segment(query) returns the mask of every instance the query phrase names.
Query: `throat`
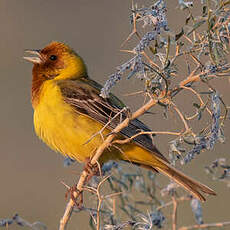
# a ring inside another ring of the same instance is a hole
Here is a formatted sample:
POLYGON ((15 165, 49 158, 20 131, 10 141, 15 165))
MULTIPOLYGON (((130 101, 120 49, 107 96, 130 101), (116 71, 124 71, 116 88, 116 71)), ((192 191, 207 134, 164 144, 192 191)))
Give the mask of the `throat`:
POLYGON ((33 108, 35 108, 38 103, 39 103, 39 99, 41 91, 41 88, 43 84, 47 79, 44 75, 41 75, 33 74, 32 82, 31 93, 31 100, 33 108))

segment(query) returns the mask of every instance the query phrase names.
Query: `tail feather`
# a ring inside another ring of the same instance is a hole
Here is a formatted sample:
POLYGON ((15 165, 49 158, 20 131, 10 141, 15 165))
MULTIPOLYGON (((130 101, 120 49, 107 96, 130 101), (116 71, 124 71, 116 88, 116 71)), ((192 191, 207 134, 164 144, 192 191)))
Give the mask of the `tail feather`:
POLYGON ((201 182, 196 181, 190 177, 189 177, 181 172, 174 168, 170 165, 166 163, 164 163, 166 167, 153 167, 155 168, 160 172, 164 174, 169 177, 184 188, 188 191, 195 197, 202 201, 205 201, 205 197, 200 193, 203 192, 212 195, 216 195, 216 193, 211 189, 205 185, 200 183, 201 182))
POLYGON ((140 166, 151 170, 155 172, 159 172, 165 175, 173 180, 180 185, 189 192, 195 197, 202 201, 205 201, 205 198, 202 193, 204 193, 212 195, 216 195, 216 193, 210 188, 184 174, 170 165, 166 158, 162 157, 161 156, 159 151, 154 147, 154 151, 150 152, 136 146, 139 149, 131 148, 129 151, 125 151, 128 149, 124 149, 126 154, 122 155, 122 160, 126 161, 130 163, 135 164, 140 166), (155 154, 156 151, 159 154, 155 154))

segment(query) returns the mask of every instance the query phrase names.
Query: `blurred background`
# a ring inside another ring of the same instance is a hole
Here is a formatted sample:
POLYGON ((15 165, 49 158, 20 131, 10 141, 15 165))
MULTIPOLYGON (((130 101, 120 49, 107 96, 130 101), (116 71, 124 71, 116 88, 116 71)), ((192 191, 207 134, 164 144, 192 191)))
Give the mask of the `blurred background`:
MULTIPOLYGON (((0 218, 10 218, 16 213, 31 222, 39 220, 47 225, 49 229, 57 229, 60 218, 63 214, 66 203, 65 194, 66 190, 61 181, 71 185, 75 183, 83 166, 77 164, 73 167, 63 168, 63 157, 53 152, 35 136, 33 126, 33 113, 30 101, 31 71, 32 65, 22 59, 25 49, 35 49, 42 48, 51 41, 55 40, 65 42, 75 49, 84 59, 88 67, 89 75, 103 85, 109 75, 115 71, 115 67, 131 57, 119 51, 121 43, 126 39, 131 30, 129 15, 130 15, 131 1, 127 0, 100 0, 96 1, 88 0, 70 0, 66 1, 52 0, 48 1, 40 0, 33 1, 23 0, 0 0, 0 32, 1 36, 0 49, 1 53, 0 58, 1 81, 0 88, 1 107, 0 120, 1 131, 0 136, 1 147, 0 154, 0 179, 1 183, 0 198, 0 218)), ((218 157, 229 157, 230 145, 228 141, 230 135, 229 122, 226 122, 225 132, 226 144, 216 144, 213 151, 207 151, 199 156, 187 166, 181 168, 187 173, 198 179, 216 190, 218 196, 209 198, 207 202, 203 204, 205 222, 229 221, 229 190, 225 184, 213 181, 205 174, 203 166, 208 165, 218 157)), ((125 93, 133 92, 140 84, 138 80, 124 80, 114 88, 114 93, 118 96, 133 110, 143 103, 142 98, 124 96, 125 93)), ((144 121, 155 131, 172 130, 180 123, 163 120, 161 114, 154 111, 157 115, 142 117, 144 121)), ((185 19, 185 14, 177 8, 177 1, 171 1, 168 5, 169 28, 175 28, 180 31, 180 22, 185 19)), ((79 213, 72 216, 69 230, 77 229, 80 223, 82 229, 88 229, 88 213, 79 213)), ((227 80, 213 81, 227 103, 229 103, 229 84, 227 80)), ((188 203, 183 211, 179 210, 178 216, 183 216, 183 219, 179 219, 179 223, 188 224, 194 223, 188 203)), ((161 136, 156 138, 156 143, 159 149, 168 157, 168 144, 170 137, 161 136)), ((185 94, 180 104, 182 108, 186 106, 186 100, 192 95, 185 94)), ((14 225, 10 229, 19 228, 14 225)))

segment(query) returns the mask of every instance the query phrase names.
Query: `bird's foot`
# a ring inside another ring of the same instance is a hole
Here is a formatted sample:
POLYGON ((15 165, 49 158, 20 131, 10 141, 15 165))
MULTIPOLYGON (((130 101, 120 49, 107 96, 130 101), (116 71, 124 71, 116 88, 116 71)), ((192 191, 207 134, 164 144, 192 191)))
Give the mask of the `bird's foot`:
POLYGON ((76 205, 78 209, 82 209, 83 207, 83 192, 78 190, 77 187, 77 185, 73 185, 75 186, 70 187, 67 191, 65 195, 65 196, 67 200, 68 195, 70 195, 70 197, 73 201, 75 205, 76 205))
POLYGON ((129 107, 125 107, 125 111, 124 111, 128 119, 130 119, 132 115, 132 113, 129 107))
POLYGON ((88 175, 86 181, 87 184, 93 176, 100 176, 100 172, 99 167, 97 164, 92 165, 90 161, 92 160, 89 158, 87 158, 85 162, 84 170, 86 171, 88 175))

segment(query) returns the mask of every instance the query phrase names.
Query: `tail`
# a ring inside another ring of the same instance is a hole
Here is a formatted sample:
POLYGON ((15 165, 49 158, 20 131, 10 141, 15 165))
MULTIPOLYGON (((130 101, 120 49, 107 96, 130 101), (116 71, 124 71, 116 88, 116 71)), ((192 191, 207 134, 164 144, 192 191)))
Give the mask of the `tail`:
POLYGON ((167 159, 153 146, 153 148, 151 152, 136 145, 132 146, 132 148, 128 148, 124 149, 125 154, 122 154, 122 160, 138 165, 156 172, 157 171, 158 171, 163 174, 170 178, 180 185, 189 192, 195 197, 202 201, 205 201, 205 197, 201 194, 204 193, 212 195, 216 195, 216 194, 213 190, 197 181, 187 176, 178 170, 171 166, 167 159))
POLYGON ((165 164, 163 165, 167 167, 153 167, 157 170, 165 175, 169 177, 173 180, 180 185, 189 192, 195 197, 202 201, 205 201, 205 197, 201 194, 201 192, 212 195, 216 195, 216 193, 211 189, 205 185, 187 176, 173 167, 167 163, 163 163, 165 164))

